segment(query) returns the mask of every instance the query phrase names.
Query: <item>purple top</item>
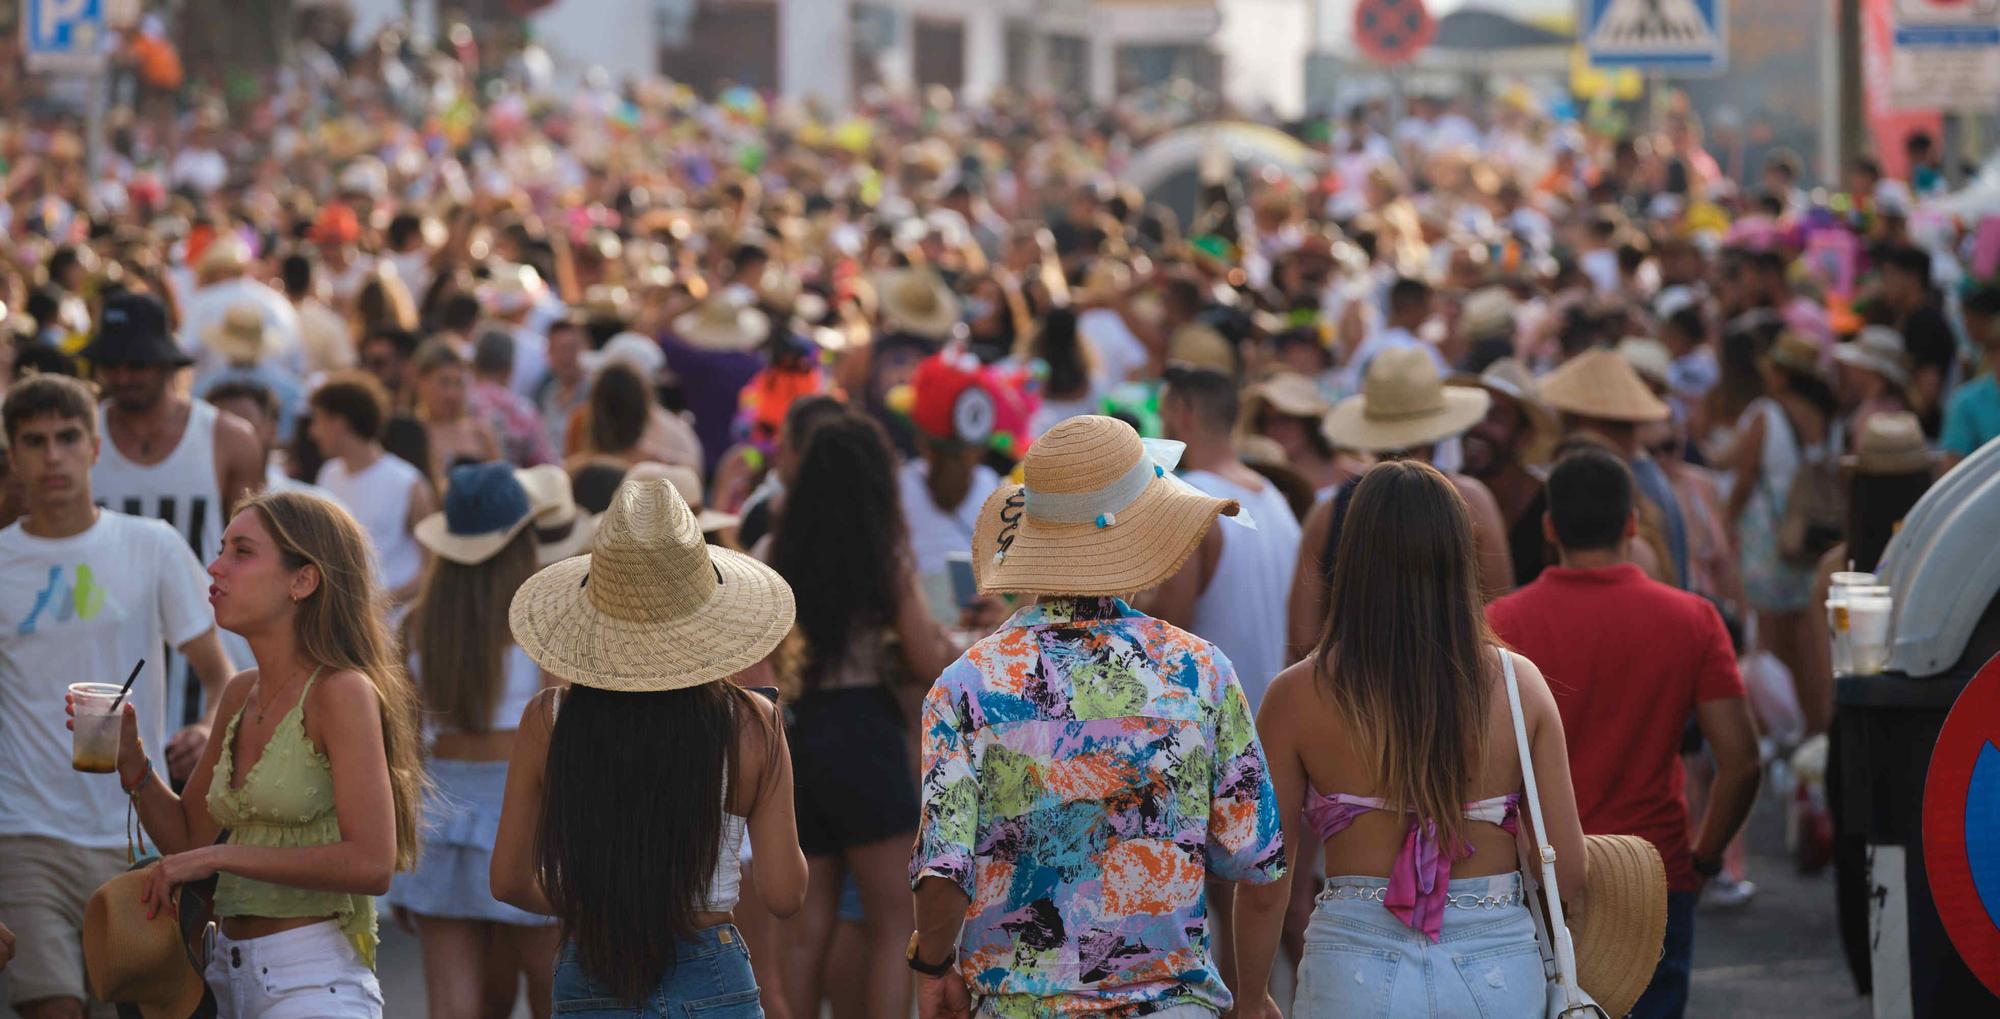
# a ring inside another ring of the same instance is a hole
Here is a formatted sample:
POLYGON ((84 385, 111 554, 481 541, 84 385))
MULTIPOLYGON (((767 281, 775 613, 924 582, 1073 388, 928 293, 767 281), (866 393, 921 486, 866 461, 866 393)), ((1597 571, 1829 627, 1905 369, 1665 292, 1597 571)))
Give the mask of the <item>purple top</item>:
MULTIPOLYGON (((1473 854, 1472 846, 1460 843, 1447 852, 1440 844, 1435 823, 1431 819, 1413 819, 1392 867, 1384 903, 1389 911, 1412 930, 1420 930, 1434 943, 1438 943, 1453 862, 1473 854)), ((1381 799, 1340 794, 1325 795, 1310 789, 1304 813, 1306 822, 1323 841, 1345 830, 1362 812, 1391 809, 1381 799)), ((1494 824, 1515 835, 1521 794, 1513 793, 1466 805, 1465 818, 1494 824)))

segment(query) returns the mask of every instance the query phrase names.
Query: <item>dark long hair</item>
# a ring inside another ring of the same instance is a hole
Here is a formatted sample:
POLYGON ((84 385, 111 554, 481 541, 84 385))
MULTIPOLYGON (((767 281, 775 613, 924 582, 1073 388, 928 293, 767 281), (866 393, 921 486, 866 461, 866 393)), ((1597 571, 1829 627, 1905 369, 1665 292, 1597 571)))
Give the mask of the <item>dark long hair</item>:
POLYGON ((851 415, 820 425, 812 434, 774 532, 771 565, 792 587, 797 604, 797 623, 807 642, 807 660, 802 679, 808 688, 845 661, 855 636, 893 622, 899 606, 899 572, 904 562, 906 531, 895 481, 892 454, 881 428, 870 419, 851 415))
POLYGON ((1077 315, 1073 309, 1059 307, 1048 314, 1035 341, 1034 353, 1047 364, 1049 373, 1045 383, 1045 390, 1051 397, 1066 399, 1089 392, 1094 357, 1077 332, 1077 315))
POLYGON ((1491 689, 1485 666, 1493 640, 1482 611, 1475 549, 1466 506, 1451 482, 1428 464, 1405 460, 1379 463, 1359 480, 1341 532, 1330 592, 1328 624, 1318 649, 1317 677, 1360 744, 1363 759, 1380 762, 1375 777, 1379 795, 1394 807, 1435 823, 1447 846, 1461 843, 1464 829, 1463 806, 1470 798, 1483 748, 1491 689))
POLYGON ((405 621, 407 646, 418 662, 418 687, 427 710, 441 715, 458 731, 477 732, 512 728, 517 719, 492 717, 506 683, 511 634, 507 620, 510 604, 519 587, 537 570, 535 538, 525 528, 497 553, 482 562, 466 565, 435 556, 424 576, 420 592, 405 621))
POLYGON ((1857 571, 1873 572, 1897 526, 1934 481, 1928 470, 1898 474, 1857 474, 1851 480, 1848 491, 1847 534, 1848 555, 1857 571))
POLYGON ((622 363, 614 363, 604 367, 591 385, 587 399, 587 421, 589 445, 593 451, 613 454, 624 453, 636 447, 643 437, 649 418, 652 395, 649 385, 637 370, 622 363))
MULTIPOLYGON (((679 690, 623 694, 573 685, 564 696, 550 740, 537 849, 538 878, 585 972, 630 1004, 646 997, 676 961, 676 946, 697 933, 696 915, 719 860, 727 776, 741 775, 737 751, 740 720, 759 717, 745 699, 754 695, 722 680, 679 690)), ((773 751, 780 745, 775 734, 764 742, 773 751)))

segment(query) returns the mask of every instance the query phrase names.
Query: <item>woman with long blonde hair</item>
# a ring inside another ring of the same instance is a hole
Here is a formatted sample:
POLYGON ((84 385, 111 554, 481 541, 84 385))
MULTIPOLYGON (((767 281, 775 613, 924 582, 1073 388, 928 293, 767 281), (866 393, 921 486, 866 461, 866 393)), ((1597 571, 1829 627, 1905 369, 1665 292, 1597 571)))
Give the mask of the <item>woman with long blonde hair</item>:
POLYGON ((1357 485, 1337 549, 1326 629, 1315 654, 1280 673, 1266 692, 1257 720, 1287 834, 1288 877, 1267 886, 1242 885, 1237 892, 1237 989, 1248 996, 1237 1014, 1254 1019, 1279 1017, 1266 987, 1297 866, 1308 837, 1323 844, 1328 879, 1306 932, 1295 1007, 1299 1016, 1423 1014, 1454 1017, 1542 1015, 1547 988, 1532 919, 1524 906, 1516 846, 1523 778, 1505 684, 1517 678, 1562 895, 1571 897, 1583 887, 1584 846, 1557 705, 1538 669, 1525 658, 1497 646, 1482 612, 1477 554, 1465 502, 1449 479, 1421 461, 1389 461, 1373 467, 1357 485), (1458 959, 1482 958, 1477 981, 1464 979, 1458 959))
POLYGON ((126 704, 117 774, 164 859, 149 871, 141 896, 154 913, 167 907, 181 885, 218 875, 213 908, 220 930, 205 973, 222 1017, 299 1016, 374 1019, 384 1013, 374 967, 377 940, 374 898, 389 889, 393 872, 410 868, 418 855, 418 813, 423 791, 416 697, 384 622, 386 601, 372 574, 368 538, 355 520, 332 500, 288 491, 253 498, 235 514, 209 572, 216 625, 247 638, 257 666, 235 676, 224 690, 217 717, 227 719, 227 728, 209 742, 181 796, 155 773, 139 739, 136 711, 126 704))

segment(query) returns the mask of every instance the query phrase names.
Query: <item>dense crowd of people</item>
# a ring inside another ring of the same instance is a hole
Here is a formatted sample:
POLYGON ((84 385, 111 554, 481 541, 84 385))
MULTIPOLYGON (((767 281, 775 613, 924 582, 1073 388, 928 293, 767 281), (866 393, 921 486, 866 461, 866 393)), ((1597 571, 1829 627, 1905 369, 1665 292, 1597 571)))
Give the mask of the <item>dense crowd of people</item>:
MULTIPOLYGON (((378 909, 417 939, 432 1017, 535 1013, 890 1016, 1540 1015, 1549 986, 1518 845, 1548 845, 1578 929, 1595 901, 1657 902, 1656 939, 1583 979, 1609 1014, 1684 1015, 1697 911, 1754 901, 1739 839, 1768 763, 1824 736, 1835 708, 1821 600, 1834 570, 1872 568, 1897 523, 1940 472, 2000 435, 2000 281, 1974 236, 1865 158, 1820 189, 1781 151, 1750 181, 1724 177, 1684 104, 1644 132, 1600 136, 1520 98, 1365 105, 1299 130, 1315 151, 1301 168, 1190 166, 1196 199, 1178 210, 1120 181, 1135 150, 1210 111, 1168 100, 1087 110, 1048 96, 882 95, 840 114, 731 89, 710 100, 663 80, 552 91, 539 54, 421 45, 390 32, 360 48, 322 35, 260 94, 141 102, 119 114, 101 177, 84 175, 73 124, 40 121, 8 134, 0 288, 9 334, 0 611, 0 962, 23 1019, 70 1019, 109 999, 172 1008, 181 949, 97 951, 89 919, 114 889, 193 922, 206 988, 221 1016, 380 1016, 378 909), (114 780, 65 760, 65 686, 130 673, 114 780), (1623 842, 1637 835, 1665 874, 1652 899, 1623 842)), ((1801 864, 1838 869, 1845 946, 1866 991, 1866 922, 1854 851, 1802 823, 1801 864)))

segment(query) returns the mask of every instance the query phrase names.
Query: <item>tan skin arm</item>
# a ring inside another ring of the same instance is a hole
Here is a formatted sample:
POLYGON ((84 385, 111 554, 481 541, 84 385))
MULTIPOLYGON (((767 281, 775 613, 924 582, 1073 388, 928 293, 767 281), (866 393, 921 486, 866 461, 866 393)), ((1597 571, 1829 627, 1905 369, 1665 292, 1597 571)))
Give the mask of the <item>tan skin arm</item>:
POLYGON ((224 521, 231 519, 245 498, 262 492, 265 484, 265 465, 262 459, 260 444, 251 425, 232 414, 219 411, 215 431, 215 450, 219 488, 224 506, 224 521))
MULTIPOLYGON (((409 507, 404 526, 413 532, 420 521, 437 511, 437 500, 434 491, 426 480, 420 479, 412 483, 408 501, 409 507)), ((409 581, 392 589, 387 592, 391 601, 399 604, 409 602, 415 598, 421 586, 425 570, 419 570, 416 576, 409 581)), ((422 551, 428 565, 429 551, 422 551)))
MULTIPOLYGON (((163 855, 176 854, 213 843, 220 830, 208 813, 206 800, 223 743, 221 739, 208 739, 181 795, 176 797, 162 775, 147 770, 145 754, 140 745, 136 708, 129 702, 124 705, 117 769, 121 786, 129 790, 138 785, 137 813, 142 826, 163 855)), ((258 673, 252 668, 229 680, 217 702, 217 718, 233 718, 242 709, 258 673)))
POLYGON ((1185 564, 1142 601, 1146 613, 1183 629, 1191 629, 1196 604, 1216 571, 1222 552, 1223 539, 1218 529, 1222 524, 1218 521, 1210 525, 1194 554, 1190 556, 1185 564))
POLYGON ((1758 487, 1766 417, 1760 413, 1747 422, 1739 432, 1728 455, 1728 464, 1734 476, 1726 507, 1726 521, 1730 526, 1731 533, 1758 487))
POLYGON ((1321 570, 1326 544, 1330 537, 1334 500, 1326 499, 1313 506, 1304 521, 1287 609, 1287 662, 1303 661, 1318 643, 1326 623, 1326 592, 1321 570))
POLYGON ((926 684, 942 673, 957 657, 958 652, 952 645, 943 626, 937 622, 928 604, 928 600, 912 566, 906 562, 900 570, 902 590, 895 623, 906 663, 913 675, 926 684))
POLYGON ((1756 730, 1746 697, 1733 697, 1697 703, 1695 711, 1696 722, 1715 759, 1716 772, 1710 787, 1707 809, 1701 818, 1692 847, 1695 855, 1709 860, 1719 859, 1729 842, 1742 827, 1754 805, 1761 775, 1761 769, 1756 730))
POLYGON ((1475 479, 1454 473, 1447 475, 1466 503, 1472 526, 1474 541, 1479 557, 1480 583, 1483 598, 1489 601, 1505 594, 1513 588, 1513 567, 1504 520, 1495 498, 1486 486, 1475 479))
POLYGON ((1844 541, 1830 549, 1822 558, 1815 576, 1808 610, 1803 615, 1807 635, 1800 650, 1805 656, 1803 668, 1794 677, 1808 736, 1826 731, 1830 724, 1833 707, 1832 689, 1831 634, 1826 614, 1822 609, 1830 592, 1832 574, 1847 569, 1848 545, 1844 541))
POLYGON ((561 692, 551 687, 533 697, 523 711, 516 730, 503 795, 503 807, 489 868, 490 892, 502 902, 541 916, 554 914, 536 876, 535 850, 544 794, 544 779, 554 705, 561 692))
MULTIPOLYGON (((1302 706, 1317 694, 1313 690, 1315 661, 1302 661, 1280 672, 1266 690, 1257 718, 1257 736, 1263 744, 1279 810, 1286 855, 1285 875, 1268 884, 1241 883, 1236 888, 1233 917, 1236 969, 1231 986, 1239 989, 1268 987, 1294 878, 1307 839, 1303 816, 1307 779, 1299 747, 1304 736, 1298 723, 1302 706)), ((1260 1012, 1255 1000, 1259 995, 1243 994, 1246 1016, 1278 1015, 1274 1005, 1260 1012)))
MULTIPOLYGON (((1562 719, 1546 680, 1531 660, 1509 651, 1513 659, 1545 821, 1549 829, 1545 837, 1556 852, 1557 885, 1569 909, 1576 909, 1586 891, 1587 880, 1585 844, 1573 787, 1562 719)), ((1521 809, 1523 835, 1531 828, 1531 812, 1525 802, 1521 809)), ((1505 697, 1504 687, 1495 691, 1497 696, 1505 697)))

